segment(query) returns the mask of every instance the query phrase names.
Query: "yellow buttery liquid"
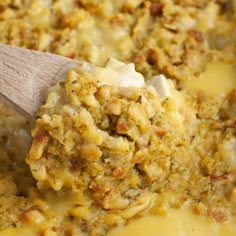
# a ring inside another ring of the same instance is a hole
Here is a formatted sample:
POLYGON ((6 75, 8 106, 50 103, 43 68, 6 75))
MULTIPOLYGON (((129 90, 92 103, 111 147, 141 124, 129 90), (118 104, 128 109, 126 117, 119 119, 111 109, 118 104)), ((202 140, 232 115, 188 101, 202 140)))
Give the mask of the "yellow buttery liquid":
POLYGON ((139 236, 194 236, 236 236, 236 223, 218 223, 208 218, 200 216, 194 215, 190 210, 184 209, 179 210, 169 209, 167 216, 147 216, 135 221, 131 223, 125 227, 121 227, 113 230, 106 236, 128 236, 132 235, 139 236))
POLYGON ((0 236, 33 236, 37 235, 36 232, 36 230, 31 226, 21 226, 23 227, 16 228, 6 229, 0 232, 0 236))
POLYGON ((181 87, 185 88, 186 90, 193 91, 202 91, 206 93, 207 95, 211 96, 215 96, 223 94, 226 94, 231 91, 232 88, 236 88, 236 66, 223 62, 214 62, 216 63, 211 63, 207 65, 205 72, 201 74, 198 79, 192 80, 186 80, 181 82, 181 87))
MULTIPOLYGON (((138 236, 178 236, 235 236, 236 230, 236 222, 228 223, 218 223, 208 218, 200 216, 194 215, 190 210, 184 209, 179 210, 169 209, 167 216, 147 216, 132 222, 126 226, 113 229, 105 236, 129 236, 133 235, 138 236)), ((30 226, 24 226, 17 228, 11 229, 7 229, 0 232, 0 236, 33 236, 37 235, 35 231, 34 227, 30 226)))

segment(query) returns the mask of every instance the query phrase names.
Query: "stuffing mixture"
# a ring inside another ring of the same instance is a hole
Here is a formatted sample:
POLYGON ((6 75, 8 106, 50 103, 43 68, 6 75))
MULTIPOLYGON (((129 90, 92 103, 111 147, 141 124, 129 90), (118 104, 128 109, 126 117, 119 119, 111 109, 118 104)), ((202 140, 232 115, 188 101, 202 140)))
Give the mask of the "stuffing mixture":
POLYGON ((133 0, 0 0, 0 42, 11 45, 58 54, 81 61, 91 62, 91 66, 85 70, 78 68, 71 70, 63 81, 50 88, 45 102, 38 111, 36 121, 31 123, 11 109, 3 100, 0 104, 0 230, 33 224, 35 235, 52 236, 76 235, 86 236, 105 235, 110 229, 125 225, 133 220, 149 214, 163 215, 171 208, 189 207, 195 214, 208 216, 219 222, 235 221, 236 215, 236 86, 226 93, 210 96, 203 91, 190 92, 184 88, 182 81, 197 80, 210 63, 223 63, 236 68, 236 28, 236 3, 232 0, 159 0, 153 1, 133 0))

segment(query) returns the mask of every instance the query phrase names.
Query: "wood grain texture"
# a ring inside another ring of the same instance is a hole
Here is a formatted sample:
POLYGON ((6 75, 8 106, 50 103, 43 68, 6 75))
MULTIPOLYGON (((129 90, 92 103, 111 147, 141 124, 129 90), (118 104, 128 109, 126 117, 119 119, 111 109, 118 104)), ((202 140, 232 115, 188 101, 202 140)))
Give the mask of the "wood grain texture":
POLYGON ((45 91, 58 80, 63 78, 68 70, 78 66, 83 67, 89 65, 86 63, 78 62, 74 60, 53 54, 36 51, 0 44, 0 94, 11 101, 16 107, 19 110, 29 117, 34 116, 44 98, 45 91))

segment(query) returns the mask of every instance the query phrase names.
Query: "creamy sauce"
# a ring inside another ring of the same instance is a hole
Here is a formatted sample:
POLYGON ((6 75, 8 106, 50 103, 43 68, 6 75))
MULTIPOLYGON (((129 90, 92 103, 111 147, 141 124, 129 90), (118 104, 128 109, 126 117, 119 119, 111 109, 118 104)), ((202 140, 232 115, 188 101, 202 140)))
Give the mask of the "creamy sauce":
POLYGON ((192 80, 186 80, 181 82, 181 87, 182 87, 190 91, 202 91, 206 93, 208 95, 213 97, 222 94, 226 94, 231 91, 232 88, 236 88, 236 67, 235 65, 231 65, 223 62, 214 62, 216 63, 211 63, 207 65, 205 72, 201 74, 198 79, 192 80))
MULTIPOLYGON (((192 236, 235 236, 236 228, 236 223, 218 223, 209 218, 195 215, 190 212, 192 211, 181 209, 183 210, 179 210, 169 209, 167 216, 147 216, 140 219, 136 220, 124 227, 119 227, 114 229, 109 232, 106 236, 131 236, 129 235, 141 236, 145 235, 152 236, 192 236)), ((18 228, 7 229, 0 232, 0 236, 18 236, 22 235, 27 236, 32 236, 37 235, 35 227, 31 225, 24 225, 18 228)))
POLYGON ((0 232, 0 236, 32 236, 37 235, 35 230, 34 227, 30 226, 21 226, 23 227, 16 228, 6 229, 0 232))
POLYGON ((98 66, 103 66, 111 56, 118 59, 123 58, 120 56, 122 53, 124 57, 129 54, 133 47, 133 44, 129 36, 129 31, 124 30, 124 27, 114 27, 106 22, 98 18, 94 19, 87 17, 87 21, 82 24, 78 24, 77 35, 78 39, 76 43, 79 47, 86 60, 98 66), (117 32, 114 35, 114 30, 117 32))
POLYGON ((141 236, 145 235, 152 236, 164 236, 162 235, 169 236, 212 236, 210 235, 219 236, 235 236, 236 228, 236 224, 230 223, 218 223, 208 218, 199 216, 193 214, 188 210, 175 210, 171 209, 173 210, 168 210, 168 216, 147 216, 137 220, 124 227, 117 228, 112 230, 107 236, 131 236, 129 235, 141 236))

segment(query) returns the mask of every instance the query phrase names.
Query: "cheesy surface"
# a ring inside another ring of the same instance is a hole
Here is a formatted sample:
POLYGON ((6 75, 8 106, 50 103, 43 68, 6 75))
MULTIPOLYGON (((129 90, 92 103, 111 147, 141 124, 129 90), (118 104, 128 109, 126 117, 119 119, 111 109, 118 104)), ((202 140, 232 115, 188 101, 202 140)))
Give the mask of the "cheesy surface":
MULTIPOLYGON (((207 1, 177 0, 148 1, 144 0, 113 1, 105 0, 2 0, 0 4, 0 42, 31 49, 51 52, 79 60, 87 61, 95 65, 92 70, 85 72, 77 68, 69 73, 66 79, 49 89, 48 97, 38 113, 36 123, 32 124, 15 112, 3 100, 0 105, 0 204, 0 229, 3 235, 105 235, 112 229, 129 225, 126 232, 135 232, 136 224, 161 224, 162 221, 172 225, 172 229, 179 228, 175 218, 182 217, 188 219, 197 215, 202 228, 195 229, 210 231, 212 225, 219 225, 208 234, 231 235, 235 230, 236 198, 236 126, 235 25, 236 17, 234 1, 226 0, 207 1), (173 215, 173 218, 164 217, 165 214, 173 215), (202 223, 203 218, 212 223, 202 223)), ((187 227, 183 226, 183 231, 190 235, 187 227)))

